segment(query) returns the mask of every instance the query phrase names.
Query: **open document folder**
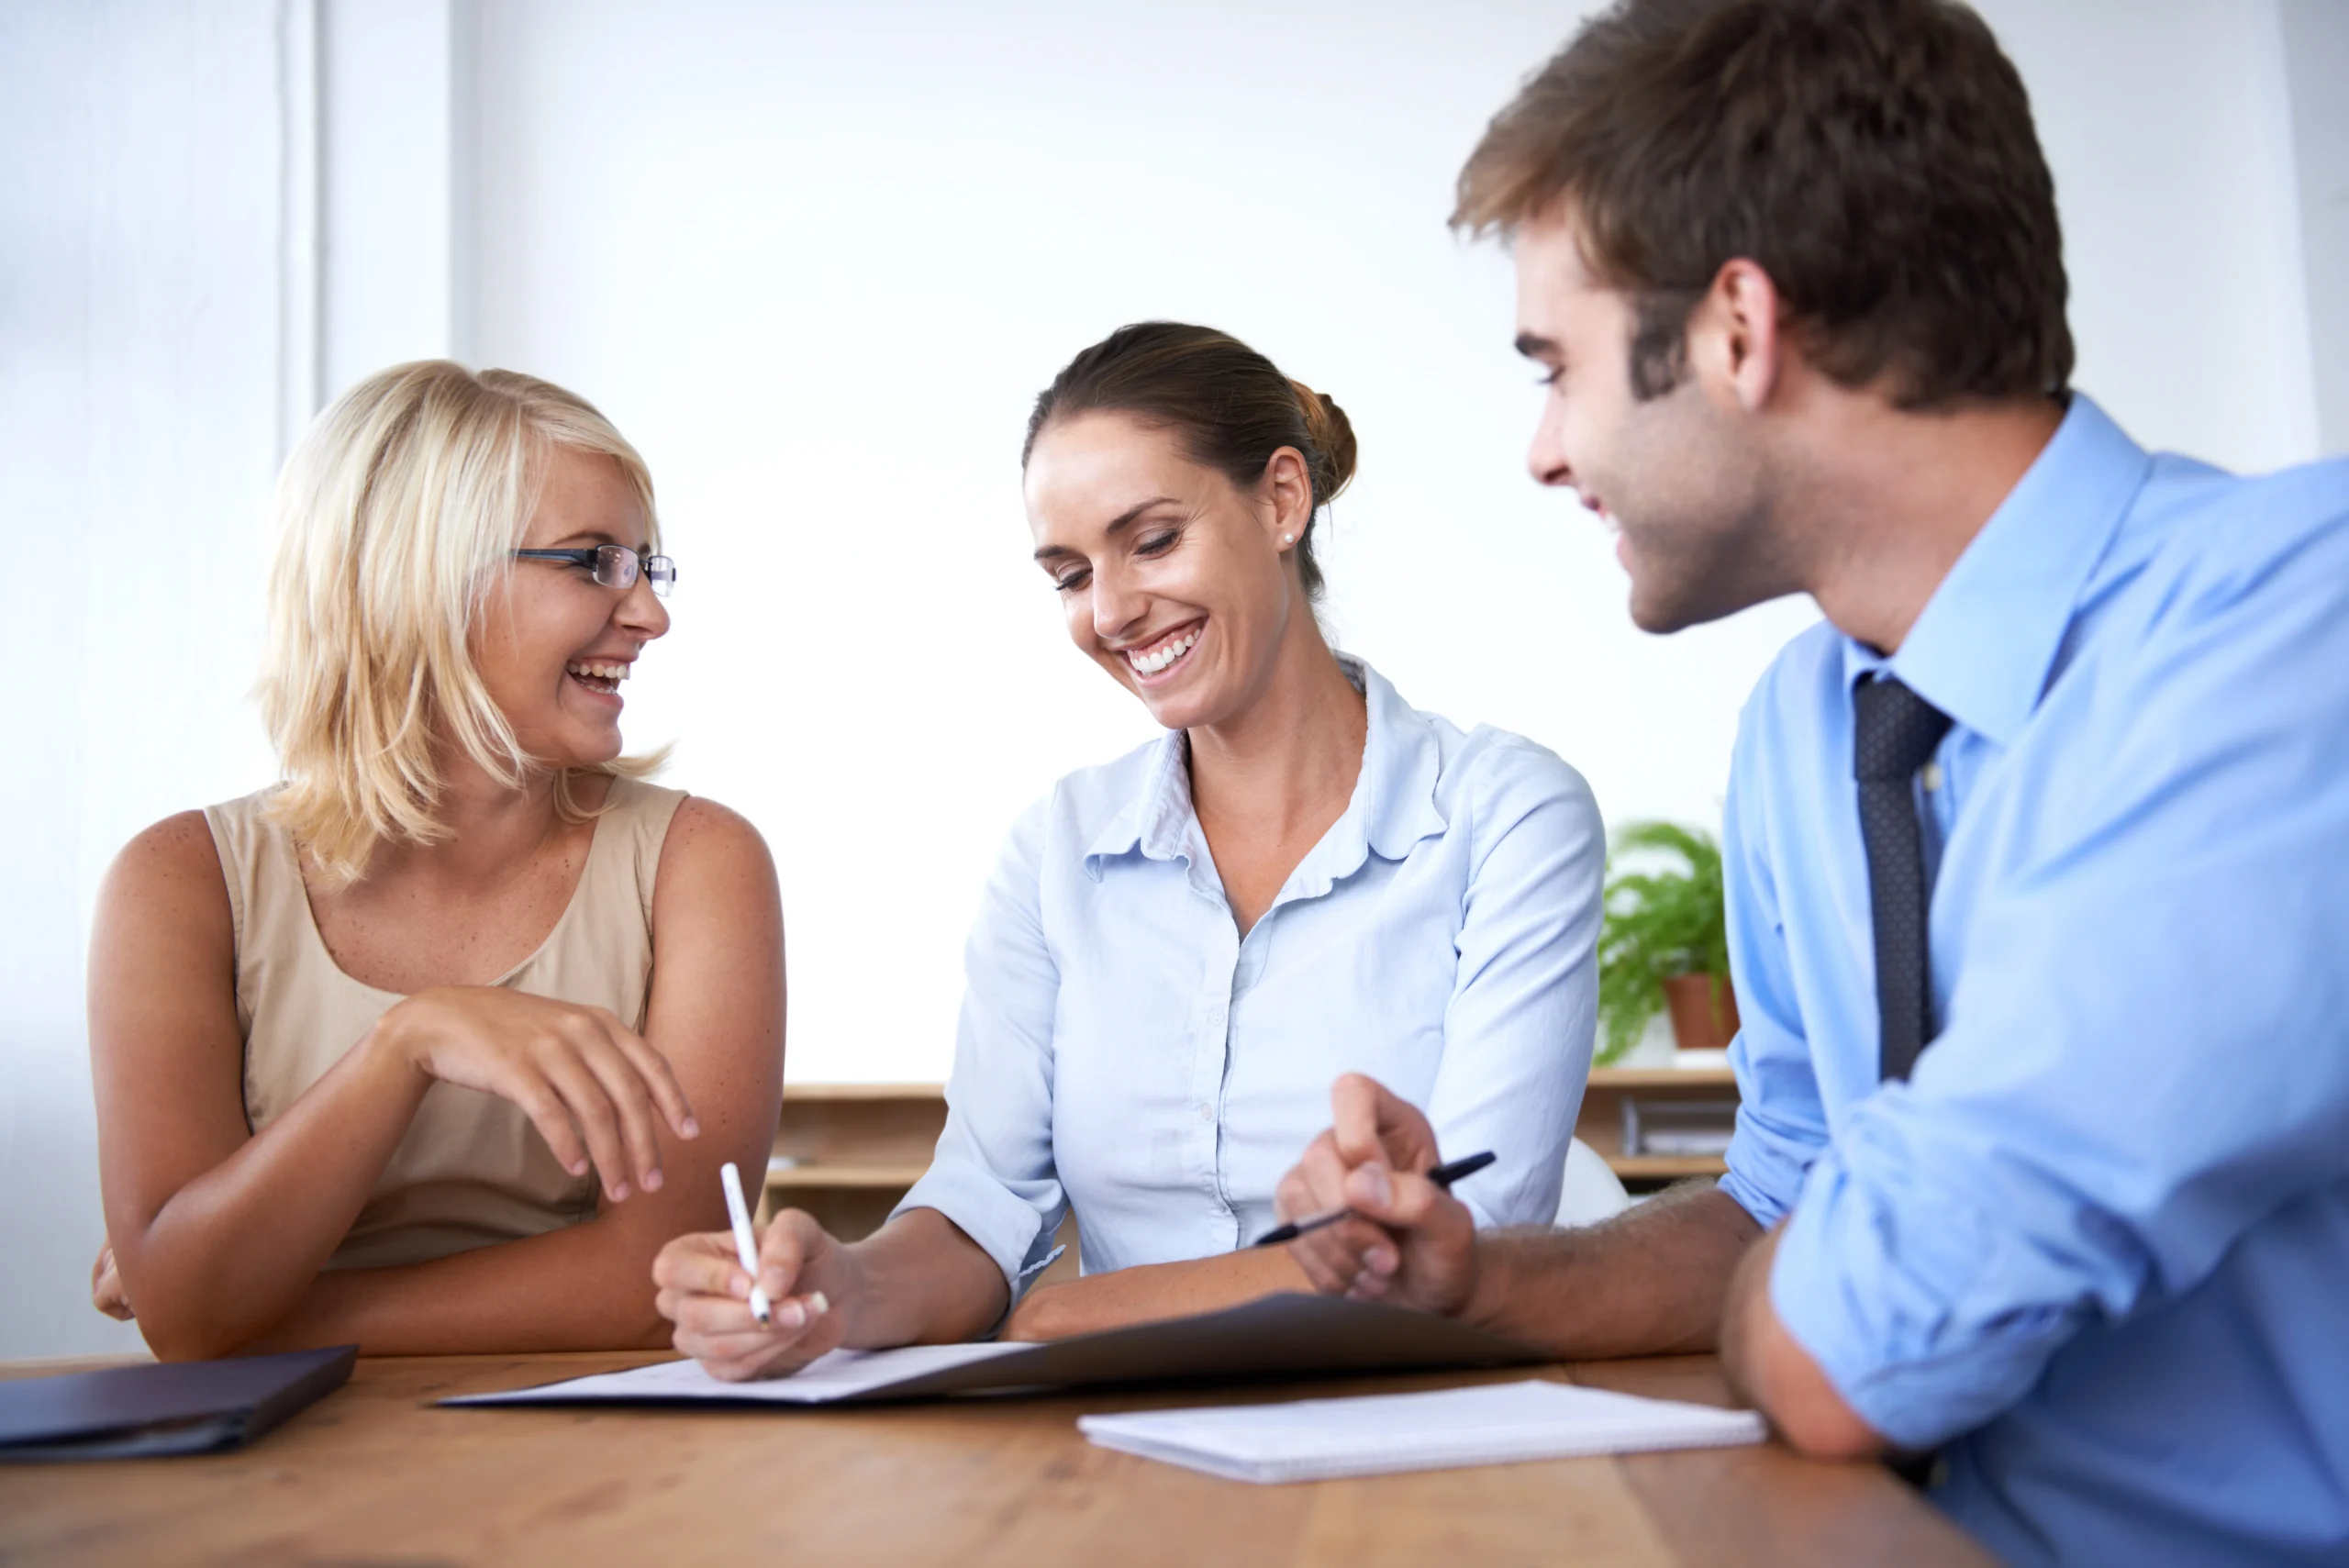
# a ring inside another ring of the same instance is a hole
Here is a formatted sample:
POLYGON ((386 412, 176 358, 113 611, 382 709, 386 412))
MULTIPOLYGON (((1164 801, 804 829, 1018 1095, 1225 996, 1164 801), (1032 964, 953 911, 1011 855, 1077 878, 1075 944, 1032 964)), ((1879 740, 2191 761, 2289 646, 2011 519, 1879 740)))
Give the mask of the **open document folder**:
POLYGON ((1289 1377, 1350 1372, 1508 1365, 1546 1359, 1539 1352, 1454 1320, 1371 1303, 1301 1294, 1281 1294, 1214 1313, 1110 1330, 1041 1344, 993 1342, 829 1352, 793 1376, 766 1382, 726 1383, 711 1378, 694 1362, 674 1362, 499 1394, 462 1396, 441 1402, 452 1406, 605 1404, 825 1405, 1130 1383, 1289 1377))

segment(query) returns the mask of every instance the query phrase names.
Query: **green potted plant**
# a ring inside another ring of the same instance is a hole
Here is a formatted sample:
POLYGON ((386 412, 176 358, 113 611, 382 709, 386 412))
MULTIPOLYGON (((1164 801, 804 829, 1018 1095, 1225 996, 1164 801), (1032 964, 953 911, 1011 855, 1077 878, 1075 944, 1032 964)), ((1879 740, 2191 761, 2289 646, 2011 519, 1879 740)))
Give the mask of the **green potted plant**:
POLYGON ((1717 840, 1705 830, 1661 821, 1631 823, 1614 836, 1603 896, 1604 924, 1599 940, 1598 1064, 1612 1063, 1632 1049, 1656 1013, 1670 1008, 1677 1042, 1684 1049, 1721 1048, 1729 1042, 1738 1027, 1734 996, 1730 986, 1721 859, 1717 840), (1627 855, 1642 869, 1622 869, 1627 855))

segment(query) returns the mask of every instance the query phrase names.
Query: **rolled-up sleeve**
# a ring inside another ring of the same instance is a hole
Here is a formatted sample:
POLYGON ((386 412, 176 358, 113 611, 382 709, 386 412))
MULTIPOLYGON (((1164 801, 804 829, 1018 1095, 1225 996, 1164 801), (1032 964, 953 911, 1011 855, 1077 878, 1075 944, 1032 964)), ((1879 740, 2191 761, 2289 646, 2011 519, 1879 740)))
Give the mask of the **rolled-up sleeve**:
POLYGON ((1926 1447, 1982 1424, 2026 1396, 2060 1346, 2085 1328, 2155 1309, 2203 1283, 2246 1231, 2349 1177, 2349 1051, 2341 1048, 2348 1008, 2349 727, 2341 706, 2349 636, 2335 584, 2349 579, 2349 527, 2292 561, 2255 595, 2226 583, 2176 594, 2130 675, 2077 698, 2076 772, 2043 783, 2070 797, 2057 825, 1977 905, 1946 1029, 1906 1085, 1890 1084, 1856 1107, 1808 1176, 1775 1260, 1770 1296, 1778 1317, 1858 1414, 1895 1443, 1926 1447))
POLYGON ((1765 793, 1757 787, 1760 711, 1751 705, 1740 730, 1724 817, 1723 867, 1731 966, 1742 1028, 1729 1052, 1741 1099, 1721 1187, 1766 1229, 1793 1207, 1806 1173, 1829 1142, 1827 1119, 1789 967, 1786 930, 1765 852, 1768 836, 1753 815, 1764 809, 1765 793))
POLYGON ((1039 900, 1041 865, 1052 804, 1047 799, 1017 821, 989 880, 965 951, 966 990, 960 1016, 954 1067, 947 1088, 948 1118, 930 1168, 891 1215, 925 1207, 942 1214, 987 1252, 1003 1273, 1015 1298, 1044 1261, 1068 1203, 1053 1165, 1053 1024, 1060 978, 1041 927, 1039 900))
POLYGON ((1457 1191, 1479 1225, 1551 1223, 1557 1212, 1564 1162, 1592 1056, 1596 1012, 1595 956, 1604 863, 1604 832, 1595 798, 1578 773, 1551 753, 1522 741, 1495 750, 1475 800, 1475 855, 1457 941, 1457 975, 1445 1015, 1443 1052, 1427 1109, 1446 1157, 1491 1149, 1503 1156, 1493 1171, 1457 1191))

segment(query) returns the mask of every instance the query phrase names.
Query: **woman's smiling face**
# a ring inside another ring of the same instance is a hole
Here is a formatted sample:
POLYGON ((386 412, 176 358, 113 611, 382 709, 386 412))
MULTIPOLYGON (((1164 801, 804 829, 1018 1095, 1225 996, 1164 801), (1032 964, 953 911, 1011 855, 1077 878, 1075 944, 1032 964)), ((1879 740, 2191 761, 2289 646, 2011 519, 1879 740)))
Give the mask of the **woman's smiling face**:
POLYGON ((1062 597, 1072 641, 1139 696, 1161 726, 1186 729, 1227 722, 1248 707, 1269 684, 1294 617, 1310 615, 1286 552, 1311 513, 1310 482, 1301 454, 1287 447, 1275 451, 1259 483, 1246 489, 1187 456, 1175 434, 1120 413, 1096 411, 1055 422, 1038 436, 1026 466, 1025 495, 1038 562, 1062 597))
MULTIPOLYGON (((604 586, 586 567, 549 561, 518 560, 491 590, 473 626, 472 653, 482 680, 527 755, 553 768, 597 764, 621 754, 619 690, 645 644, 665 633, 670 618, 645 574, 625 591, 604 586)), ((653 550, 642 504, 617 459, 560 446, 552 450, 523 549, 569 549, 621 543, 645 556, 653 550)))

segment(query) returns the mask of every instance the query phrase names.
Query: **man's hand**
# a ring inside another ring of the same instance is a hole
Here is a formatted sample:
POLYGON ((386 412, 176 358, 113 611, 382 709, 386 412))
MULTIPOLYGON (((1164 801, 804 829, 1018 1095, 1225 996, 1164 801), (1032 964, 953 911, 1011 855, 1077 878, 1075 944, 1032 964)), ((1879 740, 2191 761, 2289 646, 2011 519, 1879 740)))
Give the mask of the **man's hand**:
POLYGON ((1286 1221, 1349 1207, 1354 1214, 1290 1242, 1289 1251, 1317 1289, 1451 1315, 1465 1307, 1477 1278, 1474 1220, 1466 1207, 1424 1177, 1440 1161, 1434 1133, 1422 1113, 1366 1076, 1347 1073, 1332 1085, 1333 1125, 1318 1137, 1275 1190, 1276 1213, 1286 1221))
POLYGON ((1885 1454, 1889 1445, 1844 1400, 1820 1366, 1777 1318, 1769 1298, 1768 1282, 1784 1223, 1745 1254, 1732 1277, 1723 1315, 1721 1343, 1724 1369, 1731 1386, 1763 1413, 1791 1448, 1811 1458, 1860 1459, 1885 1454))

